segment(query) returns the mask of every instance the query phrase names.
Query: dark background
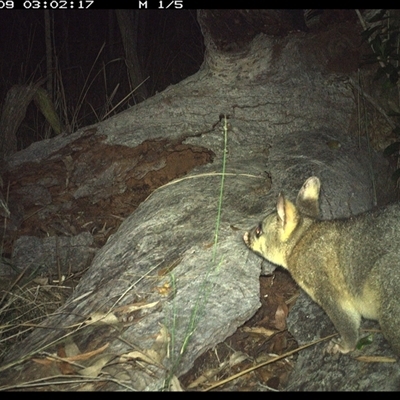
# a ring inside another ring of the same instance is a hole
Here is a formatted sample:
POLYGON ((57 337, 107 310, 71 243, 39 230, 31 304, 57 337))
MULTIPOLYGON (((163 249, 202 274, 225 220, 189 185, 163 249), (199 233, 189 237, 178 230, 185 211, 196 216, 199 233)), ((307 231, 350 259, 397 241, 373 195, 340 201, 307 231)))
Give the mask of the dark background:
MULTIPOLYGON (((144 99, 129 95, 133 89, 130 84, 122 38, 115 10, 91 10, 49 10, 52 21, 51 31, 53 51, 52 82, 52 92, 50 96, 54 103, 56 111, 63 123, 76 114, 76 123, 72 130, 100 121, 112 109, 108 117, 127 108, 144 99)), ((198 71, 202 63, 204 50, 203 39, 196 17, 196 10, 127 10, 136 22, 131 28, 137 32, 137 52, 142 75, 146 80, 144 84, 149 97, 171 85, 176 83, 198 71)), ((0 105, 2 105, 9 89, 16 84, 23 85, 34 83, 47 76, 44 10, 4 10, 0 11, 0 105)), ((27 110, 27 114, 17 134, 19 150, 38 140, 54 135, 36 104, 32 101, 27 110)))

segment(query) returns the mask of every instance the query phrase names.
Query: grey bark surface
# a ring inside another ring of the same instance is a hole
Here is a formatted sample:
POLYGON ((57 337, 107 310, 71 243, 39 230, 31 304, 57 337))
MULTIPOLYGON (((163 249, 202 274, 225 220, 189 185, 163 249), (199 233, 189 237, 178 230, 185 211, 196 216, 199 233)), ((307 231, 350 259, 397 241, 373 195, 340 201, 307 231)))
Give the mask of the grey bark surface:
POLYGON ((14 244, 12 263, 19 273, 25 269, 30 273, 40 274, 48 272, 54 264, 58 264, 60 273, 65 274, 83 270, 91 261, 96 250, 90 246, 94 245, 91 233, 85 232, 78 235, 70 237, 64 236, 53 236, 42 239, 34 236, 21 236, 14 244))
MULTIPOLYGON (((374 201, 370 165, 383 188, 387 182, 387 163, 374 152, 371 160, 366 144, 358 147, 358 139, 351 130, 355 107, 352 92, 342 74, 327 72, 312 50, 315 38, 297 32, 279 40, 259 34, 243 51, 232 54, 215 52, 209 45, 207 59, 198 73, 127 111, 96 126, 98 136, 103 135, 107 144, 134 147, 151 138, 185 139, 184 143, 205 147, 216 154, 213 163, 196 169, 188 176, 158 189, 129 216, 98 252, 74 293, 58 313, 44 321, 43 328, 55 327, 59 329, 37 329, 19 346, 11 351, 0 367, 5 372, 0 381, 2 385, 16 375, 33 377, 38 366, 21 362, 38 353, 71 332, 76 344, 84 349, 91 340, 99 347, 107 343, 104 371, 115 379, 102 387, 107 390, 120 389, 117 379, 127 388, 138 390, 160 390, 170 375, 179 376, 189 370, 198 356, 226 338, 254 314, 259 306, 259 274, 273 271, 273 266, 264 265, 261 259, 247 250, 242 241, 244 231, 256 224, 275 203, 278 192, 284 190, 290 195, 297 192, 305 179, 311 175, 320 176, 323 185, 322 208, 324 216, 344 216, 372 208, 374 201), (220 187, 224 137, 220 114, 229 115, 227 167, 217 251, 213 261, 213 244, 220 187), (157 354, 157 362, 144 364, 123 360, 121 356, 133 350, 148 354, 157 354), (115 323, 94 324, 95 312, 111 313, 119 319, 115 323), (170 334, 169 354, 158 340, 163 334, 164 326, 170 334), (133 304, 149 305, 133 312, 125 311, 133 304), (340 148, 331 148, 331 141, 341 143, 340 148), (168 288, 168 295, 163 294, 161 288, 168 288)), ((84 133, 79 133, 37 143, 9 159, 10 169, 29 161, 40 162, 84 133)), ((318 387, 322 389, 342 389, 347 378, 344 364, 340 379, 325 379, 333 384, 318 387)), ((316 351, 311 362, 326 364, 328 377, 335 361, 316 351)), ((311 370, 288 387, 301 389, 303 382, 316 379, 311 370)), ((379 375, 381 366, 370 365, 379 375)), ((374 389, 374 383, 369 381, 367 387, 374 389)))

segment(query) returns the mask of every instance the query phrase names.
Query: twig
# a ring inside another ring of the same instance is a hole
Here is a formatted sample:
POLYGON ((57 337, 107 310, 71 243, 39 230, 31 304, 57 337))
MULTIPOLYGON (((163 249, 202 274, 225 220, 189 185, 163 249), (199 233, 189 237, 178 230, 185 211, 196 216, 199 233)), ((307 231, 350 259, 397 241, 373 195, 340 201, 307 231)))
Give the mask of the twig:
POLYGON ((309 347, 321 342, 332 338, 338 335, 338 333, 335 333, 326 337, 316 340, 284 354, 267 361, 242 371, 228 378, 218 382, 203 390, 205 391, 209 391, 214 389, 224 384, 234 380, 241 376, 242 376, 257 369, 274 362, 287 357, 309 347))

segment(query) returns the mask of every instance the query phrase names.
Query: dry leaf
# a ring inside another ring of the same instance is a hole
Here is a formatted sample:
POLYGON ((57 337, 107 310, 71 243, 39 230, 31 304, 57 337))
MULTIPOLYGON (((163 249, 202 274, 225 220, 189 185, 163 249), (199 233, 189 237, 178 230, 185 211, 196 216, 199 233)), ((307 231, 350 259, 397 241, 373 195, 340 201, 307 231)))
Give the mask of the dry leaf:
POLYGON ((286 329, 286 321, 288 312, 288 308, 285 303, 282 303, 278 305, 275 315, 275 326, 278 330, 282 331, 286 329))
MULTIPOLYGON (((64 375, 71 375, 76 373, 75 369, 70 363, 66 362, 57 362, 57 364, 63 376, 64 375)), ((66 352, 65 347, 60 345, 59 347, 58 345, 57 353, 58 357, 63 358, 67 357, 66 356, 66 352)), ((55 362, 54 359, 53 362, 55 362)))
POLYGON ((152 308, 158 305, 160 301, 155 301, 157 302, 150 303, 142 302, 134 303, 129 305, 125 305, 117 308, 113 311, 123 313, 130 313, 139 310, 143 309, 152 308))
POLYGON ((201 375, 194 381, 190 383, 187 387, 187 389, 192 389, 197 387, 207 382, 212 378, 216 376, 223 368, 216 368, 205 371, 202 375, 201 375))
POLYGON ((169 337, 167 328, 163 325, 161 325, 161 328, 151 348, 141 351, 135 351, 122 355, 120 358, 121 361, 125 361, 130 358, 137 359, 141 359, 146 362, 150 364, 161 366, 162 362, 166 356, 167 352, 167 348, 169 337))
POLYGON ((36 284, 43 286, 48 285, 49 281, 49 279, 47 278, 36 278, 32 281, 36 284))
POLYGON ((119 323, 119 321, 115 314, 111 313, 102 313, 96 312, 98 313, 93 313, 85 322, 86 325, 115 325, 119 323))
POLYGON ((156 364, 152 358, 147 355, 143 352, 137 351, 134 351, 121 355, 120 360, 120 362, 126 362, 131 359, 140 359, 148 363, 149 364, 156 365, 156 364))
POLYGON ((83 376, 95 378, 100 374, 103 368, 114 356, 110 354, 106 354, 96 357, 96 358, 94 362, 88 367, 78 371, 79 374, 83 376))
POLYGON ((267 337, 269 337, 276 333, 278 331, 274 330, 268 329, 261 327, 251 327, 253 328, 248 327, 244 327, 243 330, 245 332, 263 335, 267 337))
POLYGON ((106 344, 99 348, 95 350, 88 352, 65 358, 68 361, 81 361, 89 359, 103 352, 108 347, 110 343, 106 343, 106 344))
POLYGON ((158 361, 161 362, 165 357, 167 353, 167 348, 169 341, 169 335, 168 330, 165 326, 161 324, 161 328, 151 348, 151 350, 152 350, 158 354, 158 361))
POLYGON ((36 363, 41 365, 48 366, 54 362, 54 359, 44 358, 45 359, 32 358, 31 360, 36 363))
POLYGON ((78 347, 71 337, 67 337, 65 340, 64 344, 65 348, 65 353, 64 357, 72 357, 80 354, 81 353, 78 347))
POLYGON ((75 389, 79 392, 91 392, 95 390, 95 385, 92 383, 87 383, 77 389, 75 389))
POLYGON ((229 357, 229 366, 232 367, 248 359, 248 356, 242 352, 236 351, 229 357))
POLYGON ((169 386, 170 391, 178 391, 183 392, 183 390, 180 383, 178 379, 175 375, 173 375, 170 382, 170 388, 169 386))

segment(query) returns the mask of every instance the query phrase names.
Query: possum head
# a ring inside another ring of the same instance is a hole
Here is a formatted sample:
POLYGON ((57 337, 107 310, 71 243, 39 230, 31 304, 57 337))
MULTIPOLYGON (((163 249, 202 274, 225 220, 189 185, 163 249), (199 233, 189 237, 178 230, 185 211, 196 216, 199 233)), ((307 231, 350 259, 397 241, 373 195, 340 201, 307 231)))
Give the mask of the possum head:
POLYGON ((303 222, 304 218, 317 218, 319 214, 319 204, 320 182, 317 177, 310 177, 305 182, 299 192, 296 201, 296 205, 286 199, 283 193, 279 194, 275 211, 265 217, 263 221, 256 227, 250 231, 245 233, 243 238, 246 245, 252 250, 274 264, 287 268, 287 258, 288 252, 292 249, 303 226, 303 222))

